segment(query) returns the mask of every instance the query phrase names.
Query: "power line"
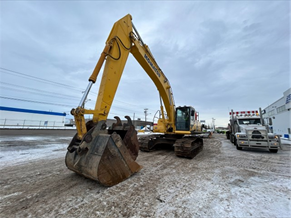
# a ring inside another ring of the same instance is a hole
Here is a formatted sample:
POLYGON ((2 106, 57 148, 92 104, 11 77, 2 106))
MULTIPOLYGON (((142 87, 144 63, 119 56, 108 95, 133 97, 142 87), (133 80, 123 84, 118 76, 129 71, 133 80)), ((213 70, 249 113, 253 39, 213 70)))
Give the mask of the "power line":
MULTIPOLYGON (((50 80, 44 79, 39 77, 33 76, 27 74, 12 70, 6 68, 0 67, 1 70, 5 70, 1 72, 6 73, 8 74, 9 71, 10 73, 12 73, 33 79, 35 80, 44 81, 50 84, 61 86, 69 87, 72 88, 77 91, 83 92, 85 90, 80 89, 76 89, 74 86, 70 86, 66 84, 60 83, 50 80), (7 71, 8 71, 8 72, 4 72, 7 71)), ((140 103, 139 105, 135 104, 129 103, 115 99, 115 101, 125 104, 135 106, 140 106, 140 103)), ((97 96, 97 94, 95 93, 89 93, 95 96, 97 96)), ((14 85, 16 84, 6 83, 7 84, 15 86, 14 85)), ((6 82, 2 82, 0 83, 4 83, 6 82)), ((28 89, 32 89, 34 88, 30 88, 28 89)), ((20 87, 22 86, 17 85, 20 87)), ((24 87, 27 88, 29 87, 24 87)))
MULTIPOLYGON (((72 108, 75 106, 64 104, 58 103, 46 102, 33 100, 27 99, 22 99, 13 97, 1 96, 0 97, 1 98, 11 100, 19 101, 28 102, 42 104, 50 105, 63 106, 72 108)), ((116 114, 115 110, 114 112, 114 107, 113 109, 110 113, 112 114, 116 114), (113 113, 112 112, 113 110, 113 113)), ((131 112, 127 114, 133 113, 131 112)), ((131 111, 129 110, 128 110, 126 111, 131 111)), ((119 113, 120 115, 120 112, 119 113)))
POLYGON ((62 104, 57 103, 53 103, 38 101, 30 100, 26 99, 12 98, 13 97, 0 96, 0 98, 12 100, 22 101, 27 102, 36 103, 45 104, 52 105, 63 106, 68 107, 72 107, 74 106, 62 104))
MULTIPOLYGON (((44 91, 48 93, 55 94, 59 95, 60 93, 48 91, 46 90, 37 89, 29 87, 18 85, 17 86, 17 87, 21 87, 21 88, 33 90, 37 91, 44 92, 44 91)), ((11 86, 15 86, 15 84, 4 82, 0 81, 0 83, 11 86)), ((77 97, 70 95, 61 94, 64 96, 77 98, 77 97)))
POLYGON ((32 79, 45 82, 50 84, 66 87, 72 88, 79 91, 84 91, 82 90, 76 89, 74 88, 76 87, 65 84, 49 80, 34 76, 33 76, 26 74, 15 71, 0 67, 1 70, 5 70, 1 72, 3 73, 7 73, 5 74, 11 73, 19 75, 30 78, 31 79, 32 79), (7 71, 9 72, 5 72, 6 71, 7 71))
MULTIPOLYGON (((69 96, 70 95, 65 95, 59 96, 62 94, 58 93, 49 92, 47 93, 51 93, 53 94, 39 93, 44 91, 43 90, 33 89, 31 88, 31 90, 37 90, 35 91, 31 91, 18 89, 18 87, 12 87, 8 86, 10 87, 5 87, 5 89, 13 90, 19 92, 23 92, 30 93, 43 96, 48 96, 56 98, 60 98, 64 99, 64 96, 67 96, 66 99, 70 98, 73 99, 71 98, 75 99, 79 99, 77 97, 69 96)), ((24 87, 18 86, 25 89, 26 87, 24 87)), ((30 89, 30 88, 26 88, 28 89, 30 89)), ((0 83, 2 83, 1 81, 0 83)))
MULTIPOLYGON (((29 78, 33 80, 43 81, 44 82, 55 85, 60 86, 69 87, 77 91, 81 92, 84 90, 80 89, 77 89, 73 86, 69 86, 69 85, 57 82, 50 80, 44 79, 39 77, 33 76, 27 74, 12 70, 6 68, 0 67, 0 71, 1 69, 3 73, 7 73, 8 75, 8 72, 18 75, 29 78), (7 72, 5 72, 6 70, 7 72)), ((121 101, 117 99, 114 100, 114 101, 122 103, 128 105, 139 107, 142 106, 139 104, 132 104, 121 101)), ((27 87, 18 85, 18 86, 23 88, 28 89, 39 91, 41 91, 42 90, 27 87)), ((15 86, 15 84, 7 83, 5 82, 1 82, 1 83, 10 85, 15 86)), ((97 96, 97 93, 89 93, 92 95, 97 96)), ((64 96, 76 98, 76 97, 71 96, 67 95, 62 95, 64 96)), ((59 96, 59 93, 50 92, 48 93, 58 94, 59 96)), ((133 112, 138 111, 136 110, 131 110, 133 112)), ((129 109, 124 108, 125 110, 129 110, 129 109)), ((8 88, 12 89, 11 87, 8 88)), ((152 109, 149 110, 153 111, 152 109)), ((121 108, 123 107, 118 107, 121 108)), ((47 90, 46 92, 48 92, 47 90)))

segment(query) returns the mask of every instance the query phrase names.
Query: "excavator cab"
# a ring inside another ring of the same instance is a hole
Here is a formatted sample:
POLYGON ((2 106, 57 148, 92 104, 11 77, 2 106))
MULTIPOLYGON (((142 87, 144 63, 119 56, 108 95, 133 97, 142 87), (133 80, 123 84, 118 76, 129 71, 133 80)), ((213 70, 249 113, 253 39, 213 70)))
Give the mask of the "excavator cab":
POLYGON ((192 107, 186 106, 182 106, 184 107, 177 107, 176 110, 176 130, 179 131, 190 131, 192 128, 195 122, 196 116, 195 109, 192 107))

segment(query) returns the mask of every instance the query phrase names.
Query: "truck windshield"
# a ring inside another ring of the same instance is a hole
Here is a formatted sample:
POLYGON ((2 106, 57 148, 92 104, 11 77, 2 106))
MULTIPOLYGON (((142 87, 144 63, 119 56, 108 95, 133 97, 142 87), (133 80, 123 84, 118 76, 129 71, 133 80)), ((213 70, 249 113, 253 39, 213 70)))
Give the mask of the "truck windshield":
POLYGON ((245 124, 243 125, 254 124, 261 124, 260 119, 239 119, 238 122, 239 120, 239 124, 245 124))

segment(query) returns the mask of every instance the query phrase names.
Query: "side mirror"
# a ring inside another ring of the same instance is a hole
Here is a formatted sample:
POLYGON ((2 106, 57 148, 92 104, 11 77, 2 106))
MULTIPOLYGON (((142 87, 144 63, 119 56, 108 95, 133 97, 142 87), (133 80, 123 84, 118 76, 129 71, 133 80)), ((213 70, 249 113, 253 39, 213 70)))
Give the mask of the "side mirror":
POLYGON ((269 118, 269 125, 272 125, 272 118, 269 118))

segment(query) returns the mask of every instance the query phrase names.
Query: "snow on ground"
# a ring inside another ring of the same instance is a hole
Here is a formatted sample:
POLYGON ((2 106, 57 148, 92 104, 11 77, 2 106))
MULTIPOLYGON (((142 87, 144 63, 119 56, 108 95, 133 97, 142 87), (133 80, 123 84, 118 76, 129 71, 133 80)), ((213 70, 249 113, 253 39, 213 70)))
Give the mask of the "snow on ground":
POLYGON ((286 138, 281 138, 281 143, 284 145, 291 145, 291 140, 290 140, 286 138))
POLYGON ((52 137, 19 137, 17 141, 0 136, 0 172, 1 176, 0 205, 0 213, 4 217, 118 217, 186 217, 280 217, 291 217, 291 189, 290 144, 284 144, 277 154, 270 153, 265 149, 244 149, 240 152, 226 139, 224 135, 214 134, 212 139, 204 139, 204 150, 192 160, 176 157, 172 150, 160 150, 152 152, 140 152, 137 162, 143 166, 142 170, 123 182, 113 187, 104 187, 93 181, 77 175, 66 168, 64 161, 66 149, 71 137, 58 137, 59 141, 52 137))
POLYGON ((66 149, 68 145, 67 143, 59 143, 59 141, 67 141, 71 140, 71 137, 59 137, 57 138, 49 136, 48 137, 38 136, 24 136, 16 137, 18 136, 10 137, 0 136, 0 168, 7 167, 5 166, 10 166, 22 164, 25 162, 42 159, 50 159, 55 158, 64 157, 66 153, 66 149))

